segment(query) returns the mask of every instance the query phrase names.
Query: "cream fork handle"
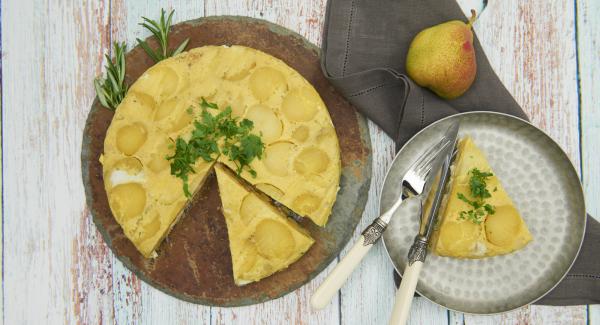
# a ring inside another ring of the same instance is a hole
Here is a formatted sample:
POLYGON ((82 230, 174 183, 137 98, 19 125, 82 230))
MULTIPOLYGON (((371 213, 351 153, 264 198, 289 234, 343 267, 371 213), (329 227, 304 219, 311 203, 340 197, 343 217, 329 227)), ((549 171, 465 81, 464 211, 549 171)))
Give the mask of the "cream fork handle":
POLYGON ((354 245, 346 256, 337 264, 333 270, 327 277, 324 282, 320 285, 311 298, 311 306, 316 309, 321 309, 328 305, 332 299, 343 285, 352 272, 360 263, 369 250, 373 247, 374 243, 364 245, 365 240, 365 236, 361 235, 358 241, 354 245))
POLYGON ((419 275, 423 265, 423 261, 414 261, 411 265, 407 264, 403 274, 400 286, 395 295, 395 301, 389 325, 402 325, 406 324, 412 302, 418 281, 419 275))

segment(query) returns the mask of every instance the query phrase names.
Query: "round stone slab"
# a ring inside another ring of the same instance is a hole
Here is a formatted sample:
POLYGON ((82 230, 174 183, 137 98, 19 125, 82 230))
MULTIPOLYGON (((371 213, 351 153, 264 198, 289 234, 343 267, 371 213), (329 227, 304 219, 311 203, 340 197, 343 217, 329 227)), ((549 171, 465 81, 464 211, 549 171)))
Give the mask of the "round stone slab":
MULTIPOLYGON (((195 303, 214 306, 238 306, 254 304, 277 298, 298 288, 319 274, 337 255, 350 238, 362 215, 367 200, 371 174, 371 145, 366 122, 344 98, 333 89, 320 70, 319 49, 299 35, 280 26, 258 19, 222 16, 205 18, 184 22, 173 26, 169 42, 176 45, 190 37, 189 48, 211 45, 243 45, 263 51, 280 59, 297 71, 314 86, 327 106, 340 143, 342 167, 340 188, 332 214, 325 228, 316 227, 309 219, 299 224, 309 231, 316 242, 302 258, 288 268, 258 282, 239 287, 234 285, 226 225, 221 209, 221 204, 214 172, 209 175, 202 189, 186 209, 183 216, 160 247, 157 259, 144 259, 126 237, 110 211, 103 183, 102 167, 99 162, 105 135, 114 114, 95 101, 89 113, 83 136, 82 155, 82 173, 87 202, 95 223, 109 247, 121 262, 145 282, 172 296, 195 303)), ((141 48, 136 47, 126 55, 127 70, 126 81, 131 84, 154 63, 141 48)), ((148 40, 151 46, 156 46, 155 40, 148 40)))
MULTIPOLYGON (((416 290, 426 298, 447 308, 462 312, 477 314, 488 314, 504 312, 529 304, 539 299, 556 286, 566 274, 577 257, 584 236, 586 216, 582 188, 576 171, 567 156, 555 142, 542 131, 525 121, 505 114, 488 112, 472 112, 452 116, 432 124, 413 137, 398 153, 386 178, 380 204, 382 211, 390 207, 400 193, 399 182, 408 167, 418 156, 437 141, 452 122, 460 120, 459 138, 469 135, 486 156, 492 168, 519 211, 533 236, 533 241, 522 249, 510 254, 479 259, 462 259, 438 256, 433 253, 428 254, 416 290)), ((419 228, 419 204, 413 199, 396 211, 384 236, 384 244, 397 271, 401 274, 405 268, 408 250, 419 228)))

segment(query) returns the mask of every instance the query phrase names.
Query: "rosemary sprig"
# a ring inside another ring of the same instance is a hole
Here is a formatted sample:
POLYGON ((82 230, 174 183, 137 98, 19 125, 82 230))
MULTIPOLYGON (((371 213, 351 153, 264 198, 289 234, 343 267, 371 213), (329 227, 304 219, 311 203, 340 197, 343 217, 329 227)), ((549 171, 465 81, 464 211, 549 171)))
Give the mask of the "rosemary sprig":
POLYGON ((96 93, 101 104, 105 107, 111 110, 115 110, 116 108, 123 99, 129 87, 124 82, 126 65, 125 60, 126 44, 122 43, 114 42, 114 49, 115 57, 114 64, 108 54, 105 54, 107 62, 105 67, 106 71, 106 77, 103 79, 95 79, 94 82, 96 93))
POLYGON ((166 19, 165 18, 166 11, 162 8, 159 23, 146 17, 142 17, 144 21, 140 24, 151 32, 157 39, 161 50, 153 50, 147 43, 147 42, 137 38, 137 41, 147 54, 156 62, 163 60, 169 57, 174 56, 182 52, 189 42, 189 38, 182 42, 173 52, 169 53, 168 48, 168 37, 171 25, 172 17, 174 13, 174 10, 171 11, 166 19))

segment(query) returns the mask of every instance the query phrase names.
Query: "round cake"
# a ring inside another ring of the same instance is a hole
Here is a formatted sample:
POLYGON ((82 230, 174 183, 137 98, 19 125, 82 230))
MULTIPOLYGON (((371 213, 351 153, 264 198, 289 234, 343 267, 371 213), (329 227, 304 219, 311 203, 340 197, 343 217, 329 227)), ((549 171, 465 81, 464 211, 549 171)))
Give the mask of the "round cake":
MULTIPOLYGON (((340 172, 340 151, 337 137, 327 109, 315 89, 300 74, 280 60, 263 52, 243 46, 206 46, 196 48, 160 62, 149 69, 132 85, 122 103, 118 106, 105 138, 102 162, 105 187, 113 215, 123 229, 125 234, 145 257, 157 256, 156 250, 174 225, 191 199, 183 192, 183 181, 172 174, 168 158, 174 154, 176 139, 190 139, 195 122, 201 119, 201 104, 203 100, 218 105, 218 113, 230 106, 232 117, 251 120, 255 126, 252 132, 260 136, 265 147, 261 159, 254 159, 249 167, 257 173, 252 174, 246 169, 235 175, 253 191, 270 197, 297 214, 310 218, 316 225, 325 226, 338 191, 340 172)), ((236 172, 238 166, 225 155, 220 155, 212 161, 196 160, 188 180, 190 193, 196 193, 216 162, 236 172)), ((249 237, 256 243, 264 243, 264 237, 274 235, 260 229, 249 237)), ((286 236, 277 236, 285 247, 286 236)), ((286 219, 282 224, 293 228, 286 219)), ((290 251, 295 257, 299 252, 290 251)))

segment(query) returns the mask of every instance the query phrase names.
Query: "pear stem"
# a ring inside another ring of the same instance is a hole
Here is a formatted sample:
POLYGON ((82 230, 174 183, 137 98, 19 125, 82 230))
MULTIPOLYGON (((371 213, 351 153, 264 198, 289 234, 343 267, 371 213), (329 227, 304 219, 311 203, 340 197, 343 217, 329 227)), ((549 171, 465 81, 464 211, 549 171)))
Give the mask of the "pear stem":
POLYGON ((470 27, 472 27, 472 25, 475 21, 477 18, 476 11, 473 9, 471 9, 471 14, 472 14, 468 21, 467 25, 470 27))

